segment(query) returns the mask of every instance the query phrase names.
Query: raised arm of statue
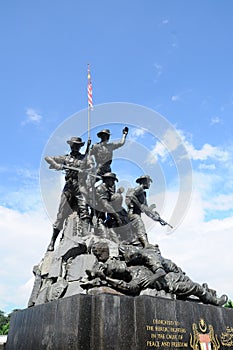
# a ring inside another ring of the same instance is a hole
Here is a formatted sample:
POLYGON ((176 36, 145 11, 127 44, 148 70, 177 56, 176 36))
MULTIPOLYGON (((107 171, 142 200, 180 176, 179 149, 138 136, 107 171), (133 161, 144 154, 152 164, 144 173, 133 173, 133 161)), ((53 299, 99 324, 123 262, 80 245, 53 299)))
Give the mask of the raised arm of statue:
POLYGON ((123 134, 121 140, 118 142, 113 142, 112 145, 113 149, 116 149, 121 147, 125 144, 126 138, 128 134, 128 127, 124 127, 123 131, 122 132, 123 134))

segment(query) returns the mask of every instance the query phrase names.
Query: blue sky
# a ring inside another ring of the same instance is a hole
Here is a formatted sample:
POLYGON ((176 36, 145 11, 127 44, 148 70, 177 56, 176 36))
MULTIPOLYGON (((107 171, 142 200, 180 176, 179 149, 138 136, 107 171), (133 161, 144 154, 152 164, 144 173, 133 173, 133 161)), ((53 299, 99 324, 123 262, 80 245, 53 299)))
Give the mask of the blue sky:
MULTIPOLYGON (((16 1, 9 0, 0 3, 0 100, 1 129, 0 198, 0 230, 2 239, 0 265, 0 309, 9 312, 14 308, 25 308, 29 297, 32 281, 32 267, 42 258, 51 234, 51 223, 46 213, 40 191, 41 158, 48 149, 48 140, 53 140, 70 117, 87 107, 87 63, 91 64, 94 104, 98 106, 115 102, 128 103, 132 105, 140 105, 159 113, 176 132, 168 142, 168 133, 163 133, 156 139, 156 127, 154 123, 152 137, 148 133, 148 125, 144 125, 144 116, 135 115, 135 126, 131 127, 128 139, 128 148, 132 142, 145 146, 149 155, 148 164, 164 174, 167 199, 164 205, 164 217, 170 218, 179 190, 176 169, 176 136, 178 135, 186 149, 192 166, 192 198, 184 220, 172 235, 166 233, 159 227, 151 228, 151 240, 156 240, 165 254, 178 262, 189 275, 201 283, 204 279, 220 292, 226 292, 233 299, 233 289, 227 277, 233 273, 232 267, 233 189, 233 139, 232 135, 233 125, 233 50, 232 46, 233 26, 232 16, 233 4, 231 0, 217 1, 154 0, 82 1, 42 0, 34 2, 28 0, 16 1), (221 269, 221 276, 214 275, 212 265, 221 269), (220 262, 216 263, 216 255, 220 256, 220 262)), ((101 121, 113 128, 113 138, 120 138, 123 122, 111 118, 113 114, 101 121), (121 123, 118 128, 112 125, 113 121, 121 123)), ((70 137, 68 130, 57 149, 58 153, 67 151, 65 136, 70 137)), ((79 117, 75 132, 78 136, 86 121, 79 117)), ((58 205, 60 187, 54 187, 54 206, 58 205)), ((99 120, 102 106, 93 111, 93 116, 99 120)), ((155 200, 160 204, 160 193, 155 189, 155 200)), ((129 179, 138 175, 134 167, 129 179)), ((117 172, 125 176, 116 162, 117 172)), ((94 129, 92 136, 93 142, 97 141, 94 129)), ((60 179, 59 174, 52 174, 52 178, 60 179)))

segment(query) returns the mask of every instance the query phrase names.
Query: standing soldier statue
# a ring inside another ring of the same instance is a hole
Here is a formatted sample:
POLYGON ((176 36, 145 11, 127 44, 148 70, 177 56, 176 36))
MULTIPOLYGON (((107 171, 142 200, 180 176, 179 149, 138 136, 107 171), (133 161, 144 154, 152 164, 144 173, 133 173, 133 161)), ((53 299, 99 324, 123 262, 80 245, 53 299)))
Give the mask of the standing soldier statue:
POLYGON ((129 189, 126 194, 126 204, 128 208, 129 217, 131 221, 136 237, 139 241, 143 247, 147 247, 149 243, 146 231, 145 226, 141 217, 141 213, 148 207, 145 189, 149 189, 152 179, 147 175, 143 175, 136 179, 136 183, 140 184, 139 186, 129 189))
POLYGON ((70 145, 71 151, 68 155, 54 156, 50 157, 50 156, 45 157, 45 159, 50 165, 50 169, 62 170, 66 170, 65 181, 65 185, 61 197, 60 203, 56 220, 53 226, 53 232, 51 240, 49 245, 46 251, 53 251, 55 242, 57 237, 59 233, 63 228, 64 222, 69 215, 76 209, 80 218, 82 223, 83 232, 87 233, 88 228, 90 220, 90 217, 87 204, 83 195, 80 190, 79 185, 80 178, 79 177, 79 171, 71 170, 69 168, 76 168, 81 172, 85 167, 87 168, 88 166, 86 162, 89 149, 90 145, 90 140, 88 143, 85 155, 80 153, 81 147, 85 144, 80 137, 73 137, 66 142, 70 145))
POLYGON ((140 184, 137 187, 128 189, 126 196, 126 204, 128 208, 128 212, 136 237, 139 241, 143 247, 147 247, 149 243, 146 231, 145 226, 141 217, 141 213, 144 213, 153 220, 160 222, 160 224, 164 226, 167 225, 172 229, 173 227, 161 218, 158 212, 155 211, 155 204, 148 207, 146 196, 146 192, 145 190, 150 188, 150 183, 151 185, 152 180, 149 175, 143 175, 136 179, 136 183, 140 184))
POLYGON ((90 151, 90 155, 94 157, 96 165, 96 175, 101 176, 107 172, 111 172, 111 166, 113 155, 113 151, 118 148, 122 147, 125 143, 127 134, 128 134, 128 127, 124 127, 123 132, 122 139, 118 142, 109 142, 110 136, 111 134, 109 129, 104 129, 97 133, 97 135, 101 140, 100 142, 93 145, 90 151))

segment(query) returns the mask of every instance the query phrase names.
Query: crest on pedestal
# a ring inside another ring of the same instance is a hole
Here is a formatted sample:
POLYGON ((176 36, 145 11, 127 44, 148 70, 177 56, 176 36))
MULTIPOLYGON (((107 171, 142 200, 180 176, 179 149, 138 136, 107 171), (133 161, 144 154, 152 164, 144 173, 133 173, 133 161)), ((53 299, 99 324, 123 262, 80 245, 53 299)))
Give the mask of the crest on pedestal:
POLYGON ((220 344, 218 340, 217 336, 214 332, 213 326, 211 325, 207 325, 204 319, 200 319, 198 325, 195 323, 192 324, 192 328, 193 332, 190 336, 190 347, 194 350, 217 350, 220 348, 220 344))

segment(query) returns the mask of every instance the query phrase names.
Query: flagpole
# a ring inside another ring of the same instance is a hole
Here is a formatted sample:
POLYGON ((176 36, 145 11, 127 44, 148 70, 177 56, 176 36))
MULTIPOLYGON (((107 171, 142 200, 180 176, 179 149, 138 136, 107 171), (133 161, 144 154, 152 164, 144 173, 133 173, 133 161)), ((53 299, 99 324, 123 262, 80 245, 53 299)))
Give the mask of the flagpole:
POLYGON ((91 125, 90 120, 90 108, 88 104, 88 140, 90 140, 90 123, 91 125))
MULTIPOLYGON (((91 141, 90 137, 91 121, 91 110, 93 109, 92 90, 92 86, 90 70, 90 64, 88 64, 88 86, 87 90, 88 94, 88 138, 89 144, 91 141)), ((92 203, 93 215, 92 222, 93 222, 94 234, 97 229, 97 221, 95 204, 96 202, 95 195, 94 184, 96 180, 96 176, 94 183, 91 179, 92 195, 92 203)))
POLYGON ((89 63, 87 68, 88 70, 88 86, 87 90, 88 94, 88 140, 90 140, 90 136, 91 122, 91 111, 93 107, 92 94, 92 86, 90 70, 90 65, 89 63))

